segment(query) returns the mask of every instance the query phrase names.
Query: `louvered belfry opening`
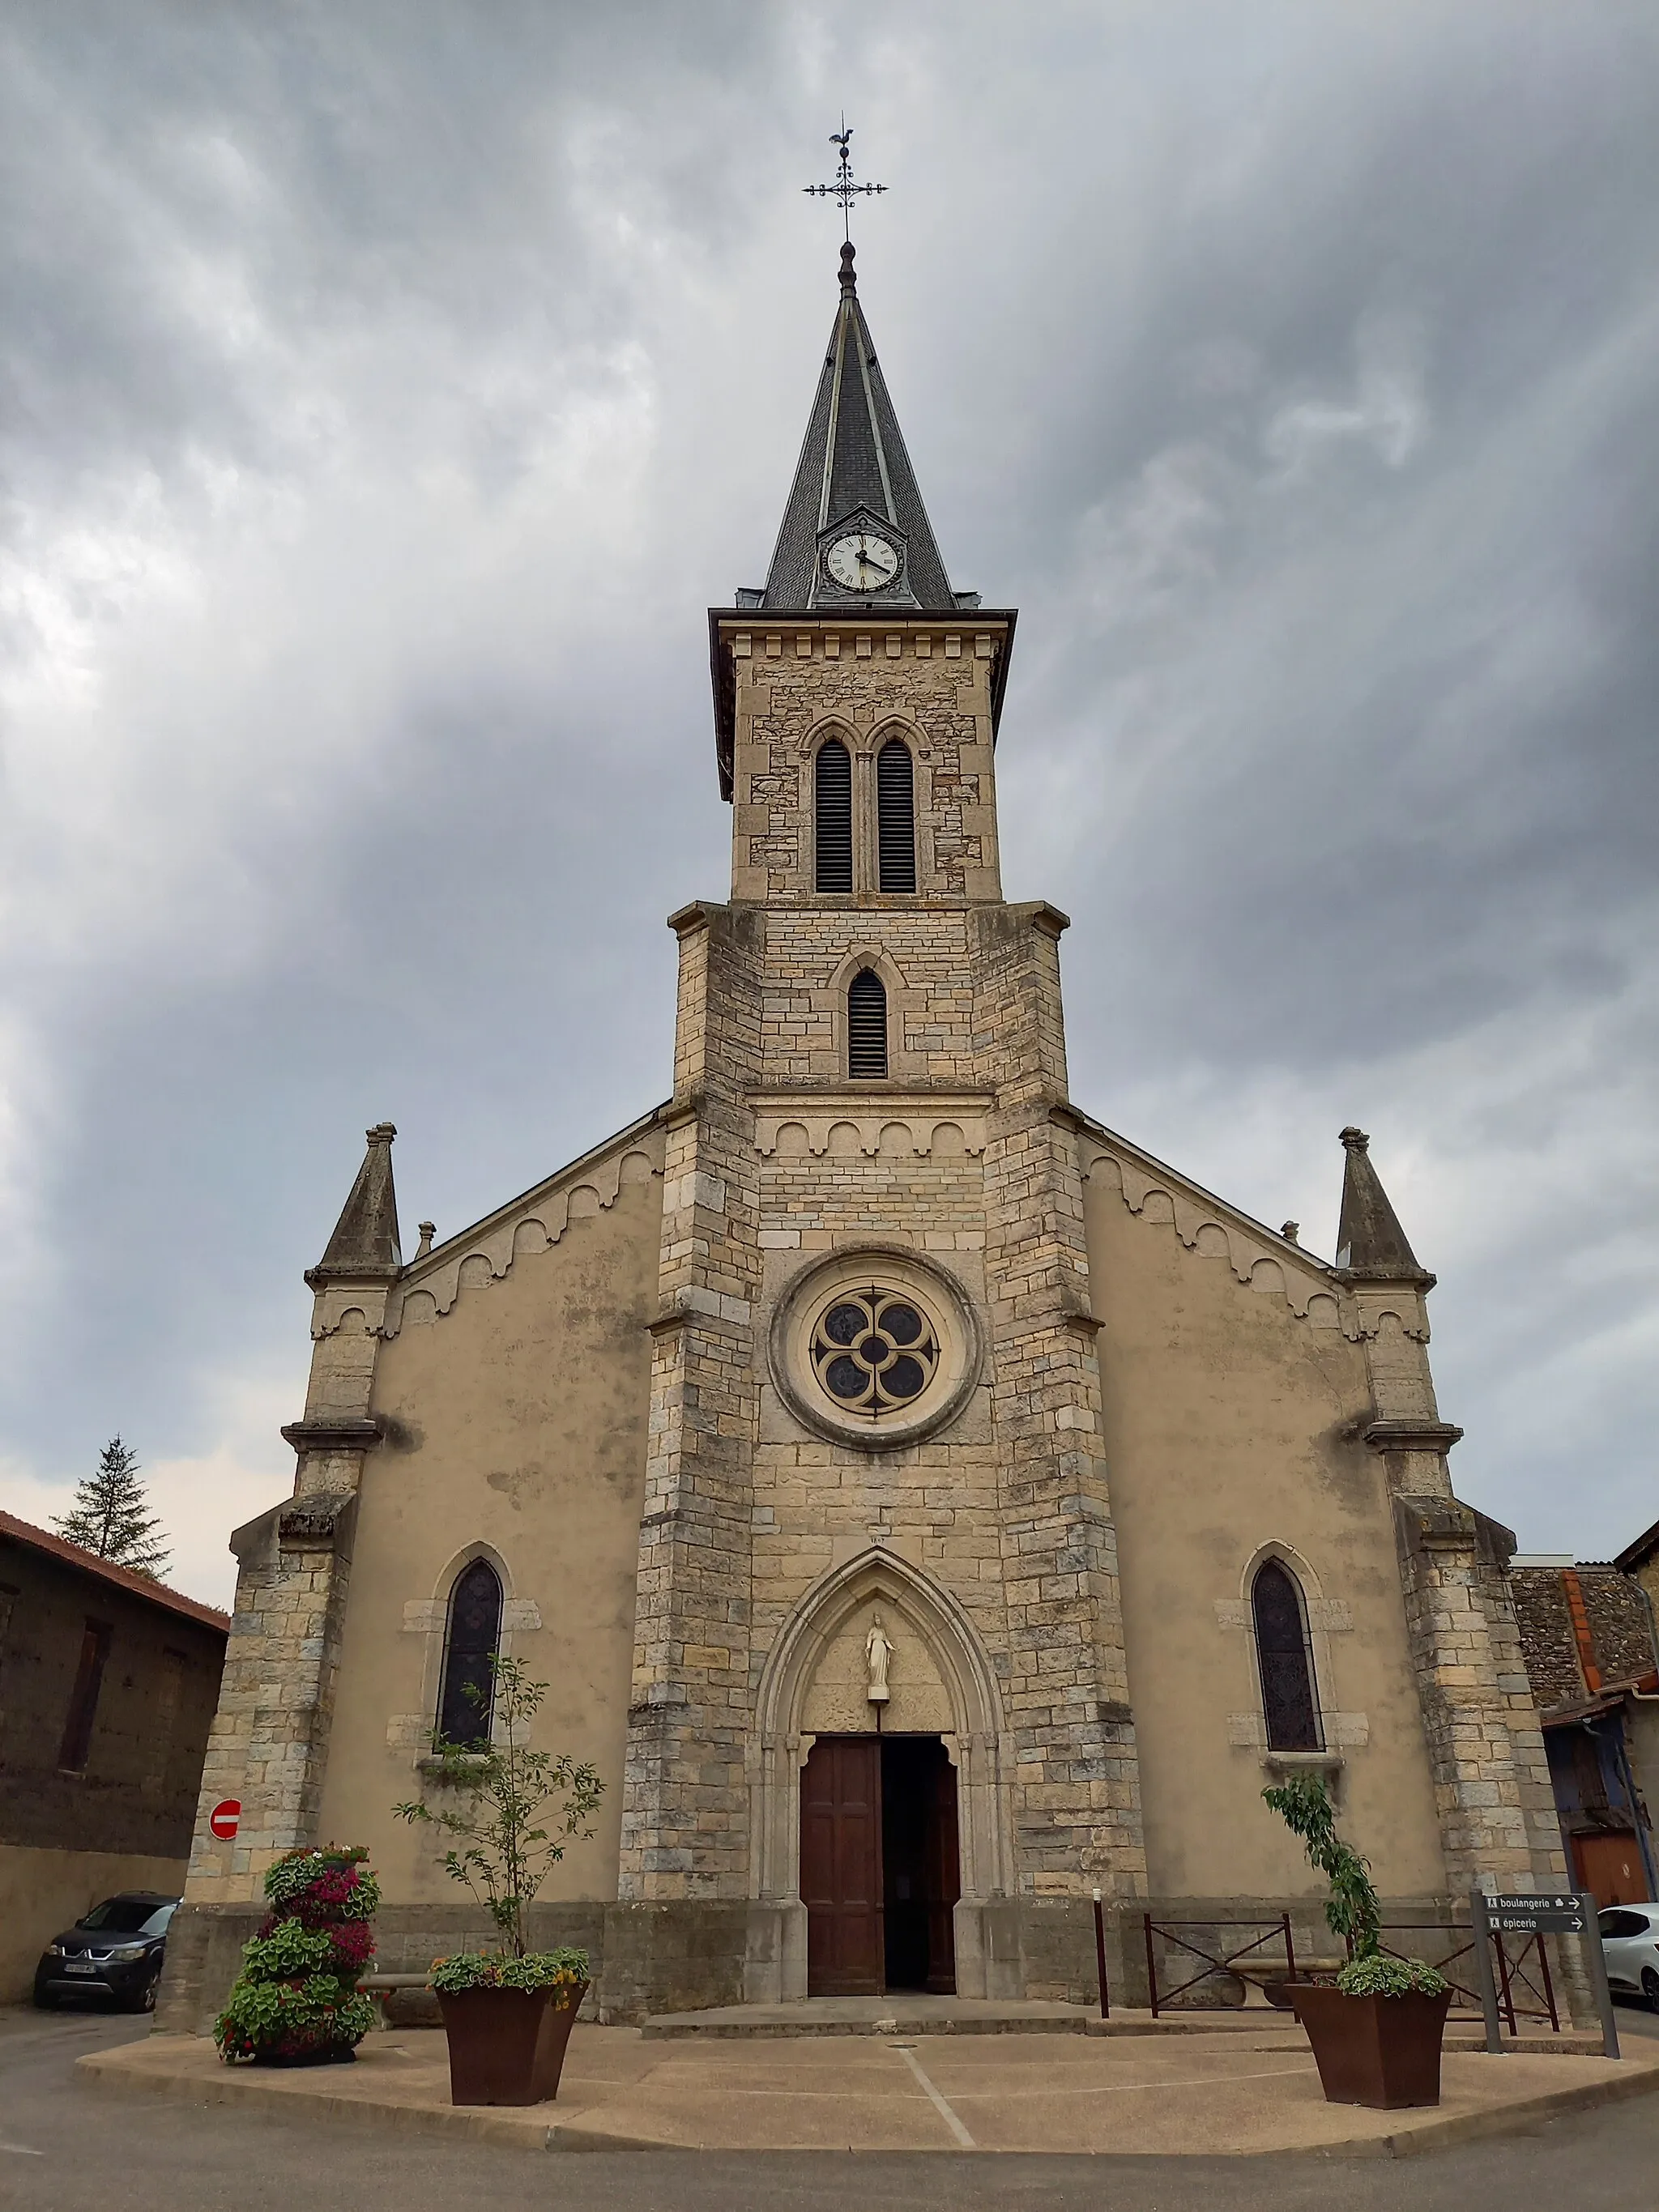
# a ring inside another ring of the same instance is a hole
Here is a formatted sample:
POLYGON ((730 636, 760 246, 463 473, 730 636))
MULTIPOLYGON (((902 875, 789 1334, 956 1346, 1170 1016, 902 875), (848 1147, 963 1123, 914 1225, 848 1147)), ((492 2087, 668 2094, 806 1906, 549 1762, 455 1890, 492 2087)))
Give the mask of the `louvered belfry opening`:
POLYGON ((885 988, 878 974, 865 969, 854 978, 848 994, 848 1073, 853 1079, 884 1079, 888 1073, 887 1009, 885 988))
POLYGON ((815 786, 816 889, 821 892, 850 894, 853 889, 852 777, 850 754, 842 741, 833 738, 824 742, 817 757, 815 786))
POLYGON ((914 781, 914 764, 909 749, 901 739, 891 738, 880 747, 877 763, 879 890, 884 893, 915 893, 916 887, 914 781))
POLYGON ((1256 1573, 1252 1589, 1252 1607, 1269 1749, 1316 1752, 1323 1747, 1304 1613, 1297 1584, 1289 1571, 1277 1560, 1268 1559, 1256 1573))
POLYGON ((470 1564, 455 1583, 451 1597, 437 1734, 444 1741, 463 1747, 489 1743, 490 1730, 494 1682, 491 1663, 499 1648, 502 1607, 501 1580, 488 1561, 479 1558, 470 1564))

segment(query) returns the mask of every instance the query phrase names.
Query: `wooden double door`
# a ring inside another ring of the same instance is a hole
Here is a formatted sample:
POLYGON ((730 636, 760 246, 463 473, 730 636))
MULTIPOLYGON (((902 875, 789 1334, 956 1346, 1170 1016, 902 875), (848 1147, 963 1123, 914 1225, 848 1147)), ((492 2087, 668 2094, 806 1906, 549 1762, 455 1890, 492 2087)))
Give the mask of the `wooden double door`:
POLYGON ((811 1996, 873 1994, 892 1990, 955 1991, 953 1909, 960 1893, 956 1775, 939 1736, 819 1736, 802 1776, 801 1894, 808 1912, 808 1986, 811 1996))

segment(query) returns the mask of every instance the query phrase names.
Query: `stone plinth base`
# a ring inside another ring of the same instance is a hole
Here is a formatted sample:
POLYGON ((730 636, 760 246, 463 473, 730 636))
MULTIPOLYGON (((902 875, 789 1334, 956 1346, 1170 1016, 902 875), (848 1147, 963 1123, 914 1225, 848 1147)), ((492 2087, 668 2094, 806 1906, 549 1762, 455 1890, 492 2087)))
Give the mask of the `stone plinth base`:
MULTIPOLYGON (((539 1948, 570 1944, 587 1948, 593 1966, 590 2008, 601 2021, 635 2026, 652 2015, 793 2002, 806 1997, 805 1910, 798 1901, 698 1900, 537 1905, 531 1912, 532 1942, 539 1948)), ((1092 1903, 1086 1896, 963 1899, 956 1910, 957 1997, 969 2001, 1097 2007, 1098 1990, 1092 1903)), ((1289 1899, 1162 1899, 1109 1901, 1104 1909, 1108 1978, 1113 2009, 1143 2009, 1150 2004, 1144 1914, 1185 1934, 1191 1943, 1222 1958, 1263 1935, 1270 1939, 1241 1961, 1249 1969, 1282 1963, 1282 1940, 1269 1929, 1288 1911, 1298 1962, 1329 1954, 1333 1943, 1316 1898, 1289 1899)), ((207 2035, 235 1976, 242 1945, 258 1929, 263 1908, 247 1905, 183 1905, 173 1922, 156 2020, 162 2031, 207 2035)), ((389 1974, 422 1972, 434 1958, 461 1948, 494 1949, 492 1927, 471 1905, 388 1904, 377 1918, 375 1971, 389 1974)), ((1417 1924, 1384 1929, 1388 1947, 1438 1960, 1468 1941, 1448 1899, 1387 1900, 1384 1920, 1417 1924)), ((1179 1940, 1155 1935, 1162 2004, 1185 2009, 1238 2003, 1234 1975, 1210 1974, 1179 1940), (1176 1984, 1199 1976, 1185 1994, 1170 1996, 1176 1984)), ((1592 2024, 1580 1965, 1571 1946, 1551 1941, 1555 1991, 1564 2026, 1592 2024)), ((1462 1980, 1474 1972, 1467 1956, 1450 1969, 1462 1980)))

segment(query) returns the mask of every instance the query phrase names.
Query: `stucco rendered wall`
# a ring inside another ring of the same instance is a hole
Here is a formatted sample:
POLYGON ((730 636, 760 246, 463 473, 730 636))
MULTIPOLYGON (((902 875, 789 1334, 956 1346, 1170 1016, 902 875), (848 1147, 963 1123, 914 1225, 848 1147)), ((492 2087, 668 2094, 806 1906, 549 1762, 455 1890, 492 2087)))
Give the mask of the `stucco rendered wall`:
POLYGON ((178 1896, 182 1893, 187 1865, 185 1859, 0 1844, 0 2003, 26 2002, 32 1995, 34 1970, 46 1944, 100 1900, 125 1890, 150 1890, 178 1896))
POLYGON ((419 1325, 405 1324, 380 1350, 373 1406, 392 1425, 389 1441, 368 1456, 361 1492, 321 1825, 325 1838, 368 1844, 389 1902, 456 1904, 462 1895, 438 1867, 430 1835, 392 1819, 391 1806, 421 1794, 420 1755, 428 1750, 435 1717, 447 1592, 459 1568, 483 1547, 503 1571, 507 1601, 502 1649, 551 1686, 534 1735, 538 1746, 595 1762, 606 1788, 592 1840, 573 1842, 541 1895, 547 1901, 615 1896, 649 1380, 661 1210, 661 1177, 636 1152, 607 1206, 574 1200, 558 1241, 536 1250, 508 1238, 511 1262, 499 1277, 465 1262, 453 1305, 419 1325))
POLYGON ((1239 1243, 1220 1222, 1178 1232, 1172 1199, 1129 1181, 1132 1211, 1112 1161, 1095 1161, 1085 1188, 1085 1215, 1102 1382, 1105 1451, 1118 1536, 1130 1690, 1137 1725, 1150 1892, 1157 1898, 1298 1897, 1320 1888, 1295 1841, 1263 1804, 1265 1734, 1248 1606, 1249 1568, 1266 1547, 1280 1548, 1304 1585, 1328 1747, 1342 1755, 1337 1790, 1341 1832, 1370 1858, 1385 1898, 1425 1897, 1443 1892, 1446 1881, 1382 1462, 1360 1440, 1372 1407, 1363 1348, 1342 1334, 1330 1281, 1285 1250, 1239 1280, 1239 1243))

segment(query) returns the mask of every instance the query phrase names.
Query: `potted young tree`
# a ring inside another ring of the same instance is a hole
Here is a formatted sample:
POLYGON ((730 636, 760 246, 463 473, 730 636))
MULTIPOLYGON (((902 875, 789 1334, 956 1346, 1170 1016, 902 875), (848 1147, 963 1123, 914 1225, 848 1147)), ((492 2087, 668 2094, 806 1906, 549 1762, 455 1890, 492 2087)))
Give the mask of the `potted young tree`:
POLYGON ((531 1747, 526 1739, 549 1685, 530 1680, 521 1662, 491 1656, 489 1680, 470 1694, 492 1723, 477 1747, 440 1740, 434 1783, 460 1802, 434 1809, 418 1800, 392 1808, 401 1819, 435 1827, 450 1841, 441 1857, 445 1871, 484 1905, 497 1931, 500 1947, 492 1953, 461 1953, 437 1960, 431 1969, 448 2040, 453 2102, 457 2105, 528 2105, 556 2098, 569 2033, 590 1980, 587 1953, 572 1948, 532 1953, 527 1943, 527 1910, 565 1846, 560 1838, 585 1835, 603 1789, 593 1765, 531 1747))
POLYGON ((1327 2101, 1389 2108, 1439 2104, 1442 2040, 1452 1988, 1443 1976, 1423 1962, 1386 1955, 1380 1948, 1381 1905, 1366 1862, 1337 1836, 1331 1799, 1322 1778, 1297 1774, 1280 1786, 1263 1790, 1263 1798, 1302 1841, 1310 1862, 1330 1884, 1325 1914, 1332 1932, 1349 1945, 1352 1955, 1332 1985, 1288 1984, 1289 1998, 1312 2046, 1327 2101))
POLYGON ((270 1912, 244 1948, 240 1970, 214 2031, 225 2063, 289 2066, 349 2062, 374 2022, 373 2005, 357 1991, 358 1979, 374 1951, 373 1918, 380 1894, 363 1849, 331 1846, 290 1850, 270 1867, 263 1882, 270 1912))

